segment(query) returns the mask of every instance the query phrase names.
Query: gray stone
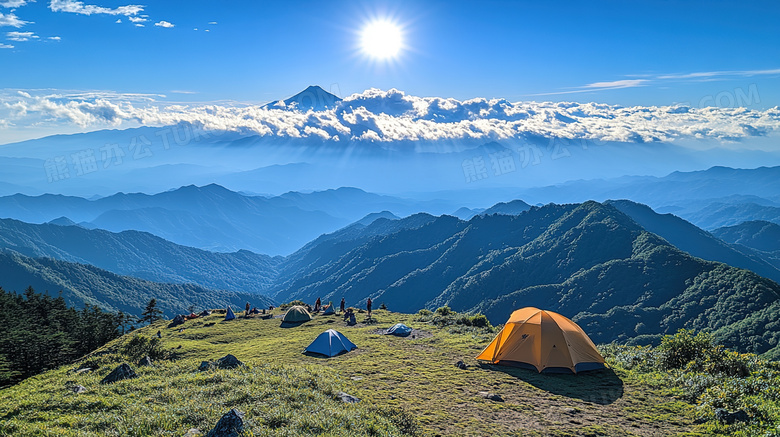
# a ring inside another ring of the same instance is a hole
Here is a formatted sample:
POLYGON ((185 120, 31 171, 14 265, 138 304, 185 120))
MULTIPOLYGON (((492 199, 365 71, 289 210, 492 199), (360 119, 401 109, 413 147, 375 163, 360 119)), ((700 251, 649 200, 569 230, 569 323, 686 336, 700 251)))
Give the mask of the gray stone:
POLYGON ((737 422, 744 422, 749 420, 749 416, 747 414, 744 410, 739 410, 734 412, 730 412, 722 408, 717 408, 715 412, 716 419, 720 422, 724 424, 733 424, 737 422))
POLYGON ((196 428, 192 428, 188 430, 188 432, 182 437, 193 437, 202 436, 202 434, 200 430, 196 428))
POLYGON ((222 416, 213 429, 207 433, 207 437, 239 437, 244 430, 244 413, 236 409, 231 409, 229 412, 222 416))
POLYGON ((241 366, 245 365, 234 356, 230 354, 226 355, 226 356, 219 359, 215 362, 215 366, 220 369, 232 369, 241 366))
POLYGON ((137 377, 137 375, 131 367, 127 363, 123 363, 115 369, 101 381, 101 384, 111 383, 126 379, 133 378, 137 377))
POLYGON ((498 402, 504 402, 504 400, 500 395, 492 393, 485 391, 480 391, 482 392, 478 392, 478 395, 486 399, 498 402))
POLYGON ((454 365, 460 369, 464 370, 468 368, 468 364, 467 366, 463 361, 459 361, 454 365))
POLYGON ((150 357, 148 356, 143 357, 138 363, 139 366, 150 366, 152 365, 152 361, 150 357))
POLYGON ((336 393, 336 397, 340 400, 345 403, 356 403, 360 402, 360 399, 354 396, 353 396, 341 391, 340 391, 336 393))
POLYGON ((79 385, 75 385, 70 387, 70 390, 77 394, 80 394, 85 392, 88 390, 83 386, 79 385))
POLYGON ((232 369, 245 365, 234 356, 229 354, 219 359, 214 361, 202 361, 198 369, 200 371, 206 371, 212 369, 232 369))

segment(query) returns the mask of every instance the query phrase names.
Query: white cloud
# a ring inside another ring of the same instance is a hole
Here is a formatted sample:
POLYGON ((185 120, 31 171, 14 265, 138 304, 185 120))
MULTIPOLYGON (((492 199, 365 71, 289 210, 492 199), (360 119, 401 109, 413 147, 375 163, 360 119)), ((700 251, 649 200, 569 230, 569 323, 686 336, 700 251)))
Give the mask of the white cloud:
POLYGON ((211 25, 215 25, 219 24, 215 21, 211 21, 213 22, 210 22, 207 24, 211 25))
POLYGON ((20 19, 13 13, 4 14, 0 13, 0 26, 8 26, 18 28, 33 22, 25 21, 20 19))
POLYGON ((35 0, 7 0, 5 1, 0 1, 0 7, 11 8, 17 8, 26 5, 26 4, 35 2, 35 0))
POLYGON ((39 39, 39 36, 34 34, 34 32, 21 32, 13 31, 8 33, 7 31, 6 36, 8 40, 20 42, 28 41, 31 39, 39 39))
POLYGON ((128 19, 133 23, 142 23, 148 21, 147 18, 134 16, 129 16, 128 19))
POLYGON ((145 25, 138 23, 137 24, 136 22, 135 27, 139 27, 141 28, 145 27, 145 25))
POLYGON ((10 120, 24 119, 31 123, 47 120, 51 123, 74 124, 83 128, 137 124, 152 126, 166 126, 184 122, 196 124, 208 129, 250 132, 266 137, 307 138, 318 141, 371 141, 389 144, 395 142, 446 142, 463 143, 543 137, 628 142, 674 141, 684 139, 702 139, 724 141, 738 141, 745 138, 780 133, 780 108, 753 110, 745 108, 696 108, 687 106, 625 107, 594 103, 512 102, 501 99, 472 99, 463 101, 447 98, 410 96, 395 89, 387 91, 372 89, 347 97, 333 108, 321 111, 303 111, 281 107, 215 104, 167 105, 157 100, 158 96, 92 92, 88 93, 56 94, 34 93, 29 97, 19 94, 0 96, 0 109, 4 107, 10 120))
POLYGON ((168 28, 173 28, 175 25, 169 22, 162 20, 164 21, 162 21, 155 23, 155 26, 159 27, 168 28))
POLYGON ((13 49, 14 47, 15 46, 7 44, 1 43, 0 44, 0 49, 13 49))
POLYGON ((136 16, 144 11, 144 6, 138 5, 130 5, 120 6, 116 8, 108 8, 95 5, 88 5, 80 1, 68 0, 50 0, 49 8, 54 12, 66 12, 87 15, 99 14, 131 16, 136 16))
POLYGON ((765 75, 780 75, 780 69, 767 69, 763 70, 754 70, 720 71, 698 72, 679 74, 670 74, 657 76, 657 79, 681 80, 688 79, 707 79, 729 77, 747 77, 765 75))
POLYGON ((123 22, 122 21, 121 19, 120 19, 118 19, 114 22, 118 24, 123 22))
POLYGON ((52 36, 54 37, 48 37, 49 40, 56 41, 61 41, 61 37, 57 36, 52 36))
POLYGON ((762 70, 713 71, 655 75, 633 75, 636 77, 644 77, 640 79, 626 79, 611 81, 596 82, 571 89, 554 92, 549 92, 534 94, 530 96, 560 95, 618 89, 639 87, 653 84, 660 85, 666 81, 704 81, 719 80, 731 78, 770 75, 780 75, 780 69, 766 69, 762 70))

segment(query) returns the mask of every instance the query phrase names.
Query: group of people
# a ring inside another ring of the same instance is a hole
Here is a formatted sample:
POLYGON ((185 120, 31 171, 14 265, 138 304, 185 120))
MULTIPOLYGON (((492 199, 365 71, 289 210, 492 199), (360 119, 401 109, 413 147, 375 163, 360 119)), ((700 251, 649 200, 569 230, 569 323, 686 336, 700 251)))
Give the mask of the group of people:
MULTIPOLYGON (((249 302, 247 302, 245 306, 245 315, 254 314, 266 314, 266 310, 264 309, 261 310, 256 307, 252 308, 251 307, 249 302)), ((273 306, 271 306, 269 310, 273 310, 273 306)))
MULTIPOLYGON (((353 308, 346 308, 345 300, 342 296, 340 303, 340 312, 343 316, 344 321, 346 321, 348 326, 354 326, 357 322, 355 313, 353 308)), ((372 312, 372 299, 368 297, 366 305, 368 316, 370 319, 372 312)), ((315 303, 313 310, 315 312, 319 312, 322 307, 321 299, 318 297, 315 303)), ((311 307, 307 306, 311 312, 311 307)))

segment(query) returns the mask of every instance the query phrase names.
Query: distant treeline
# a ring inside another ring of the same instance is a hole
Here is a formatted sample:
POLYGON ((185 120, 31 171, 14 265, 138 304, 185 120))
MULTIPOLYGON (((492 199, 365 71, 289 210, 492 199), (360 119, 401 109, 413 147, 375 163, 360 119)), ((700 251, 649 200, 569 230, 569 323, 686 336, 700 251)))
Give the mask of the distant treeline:
POLYGON ((114 314, 103 311, 96 306, 87 305, 81 310, 70 308, 66 305, 64 298, 37 293, 29 286, 22 295, 12 292, 7 292, 0 286, 0 387, 9 385, 31 376, 67 363, 92 351, 121 335, 132 318, 120 313, 114 314))

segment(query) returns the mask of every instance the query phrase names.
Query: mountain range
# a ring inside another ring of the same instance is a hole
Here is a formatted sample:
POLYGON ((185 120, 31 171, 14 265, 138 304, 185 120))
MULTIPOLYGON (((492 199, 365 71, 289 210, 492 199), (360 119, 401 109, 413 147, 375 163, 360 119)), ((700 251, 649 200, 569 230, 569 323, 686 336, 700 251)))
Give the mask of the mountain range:
POLYGON ((351 227, 321 238, 287 259, 272 294, 278 301, 317 299, 364 303, 368 297, 395 310, 407 312, 447 305, 459 311, 481 311, 494 323, 502 323, 515 308, 534 305, 567 314, 583 324, 595 342, 624 341, 637 338, 651 342, 682 327, 713 330, 719 342, 760 353, 777 354, 777 340, 773 329, 765 331, 779 311, 780 285, 745 270, 691 256, 652 233, 612 205, 587 202, 583 204, 537 206, 519 215, 481 215, 465 221, 449 216, 416 215, 400 220, 378 220, 366 227, 351 227))
POLYGON ((215 184, 200 187, 188 186, 152 195, 119 193, 111 196, 89 200, 81 197, 54 195, 29 196, 18 194, 0 198, 0 216, 32 223, 45 223, 64 218, 87 228, 97 228, 117 232, 132 230, 148 232, 178 244, 213 251, 227 252, 246 250, 273 255, 288 255, 323 233, 331 232, 377 211, 390 210, 402 216, 421 210, 441 213, 457 208, 445 201, 420 201, 373 194, 354 188, 344 188, 308 193, 289 192, 279 196, 267 197, 234 192, 215 184))

